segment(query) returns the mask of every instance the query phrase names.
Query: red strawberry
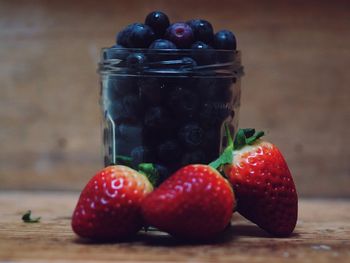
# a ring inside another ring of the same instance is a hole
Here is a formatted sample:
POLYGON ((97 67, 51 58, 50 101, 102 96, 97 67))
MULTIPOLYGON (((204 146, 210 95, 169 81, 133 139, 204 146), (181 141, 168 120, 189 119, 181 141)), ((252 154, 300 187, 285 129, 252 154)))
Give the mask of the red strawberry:
POLYGON ((175 237, 185 239, 209 239, 215 236, 224 230, 230 222, 235 201, 232 189, 228 181, 222 177, 220 173, 214 169, 206 165, 189 165, 180 169, 166 180, 156 189, 144 199, 142 206, 142 210, 145 221, 149 224, 169 233, 175 237))
MULTIPOLYGON (((287 236, 292 233, 296 225, 298 210, 298 199, 296 189, 290 172, 286 162, 281 153, 276 146, 268 142, 258 139, 265 133, 261 132, 255 133, 254 129, 239 130, 233 145, 231 138, 229 147, 225 151, 226 156, 221 164, 226 162, 229 158, 228 156, 233 146, 233 160, 231 163, 224 165, 224 171, 232 185, 238 201, 237 207, 237 211, 249 220, 256 224, 271 234, 277 236, 287 236)), ((213 167, 220 165, 220 158, 216 162, 212 163, 213 167)))
POLYGON ((141 213, 141 202, 147 194, 151 192, 153 188, 151 184, 144 174, 138 172, 126 166, 117 165, 106 167, 95 175, 88 183, 82 192, 73 214, 72 223, 72 227, 74 232, 81 237, 98 240, 118 240, 125 239, 137 233, 141 228, 143 224, 141 213))

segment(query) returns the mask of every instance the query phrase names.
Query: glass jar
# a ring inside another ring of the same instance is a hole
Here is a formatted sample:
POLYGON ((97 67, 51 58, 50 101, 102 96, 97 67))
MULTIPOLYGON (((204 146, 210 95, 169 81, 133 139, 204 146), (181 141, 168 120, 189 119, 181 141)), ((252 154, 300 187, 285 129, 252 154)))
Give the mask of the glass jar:
POLYGON ((204 50, 160 50, 138 49, 104 48, 101 53, 101 61, 99 65, 99 71, 101 78, 101 87, 100 100, 102 115, 104 166, 118 163, 124 157, 131 157, 131 166, 137 168, 138 164, 144 162, 154 163, 163 180, 171 173, 182 166, 193 163, 202 163, 206 164, 216 159, 225 146, 224 123, 228 124, 233 134, 237 130, 240 101, 240 79, 243 74, 240 52, 210 49, 204 50))

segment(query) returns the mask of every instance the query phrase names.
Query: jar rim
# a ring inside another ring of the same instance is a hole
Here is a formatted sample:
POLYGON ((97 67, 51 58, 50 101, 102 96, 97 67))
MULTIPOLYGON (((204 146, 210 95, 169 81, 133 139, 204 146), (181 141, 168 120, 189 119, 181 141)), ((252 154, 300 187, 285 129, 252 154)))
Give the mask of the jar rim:
POLYGON ((239 50, 235 50, 217 49, 211 48, 213 49, 159 49, 139 48, 125 48, 115 47, 111 46, 113 47, 105 47, 101 48, 101 52, 103 52, 109 50, 123 51, 128 52, 132 51, 142 53, 159 53, 163 52, 166 53, 170 53, 172 52, 177 54, 186 53, 199 52, 203 52, 214 51, 221 54, 239 54, 243 53, 239 50))
POLYGON ((240 77, 244 75, 243 67, 241 63, 241 51, 237 50, 196 49, 157 49, 135 48, 128 48, 113 47, 109 48, 102 48, 98 72, 102 75, 140 75, 163 76, 198 76, 203 77, 207 76, 228 77, 240 77), (141 64, 128 64, 128 57, 131 53, 145 55, 145 60, 140 60, 141 64), (210 59, 204 63, 198 63, 198 58, 204 55, 210 59))

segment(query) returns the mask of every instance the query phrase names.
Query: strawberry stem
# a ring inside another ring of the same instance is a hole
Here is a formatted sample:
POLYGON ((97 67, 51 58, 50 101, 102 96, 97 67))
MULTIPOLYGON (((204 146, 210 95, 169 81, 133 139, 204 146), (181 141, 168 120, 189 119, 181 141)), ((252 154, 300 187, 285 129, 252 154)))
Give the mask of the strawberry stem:
POLYGON ((239 129, 236 136, 234 140, 232 140, 232 137, 229 129, 227 124, 225 124, 225 130, 228 143, 228 145, 220 156, 215 160, 208 165, 215 169, 220 170, 223 165, 227 164, 231 164, 233 161, 234 154, 234 150, 238 150, 246 145, 254 144, 253 143, 264 135, 264 131, 260 131, 256 132, 255 129, 251 128, 239 129))
POLYGON ((227 124, 225 124, 225 131, 227 139, 228 145, 223 152, 219 157, 219 158, 209 164, 211 167, 218 170, 223 165, 228 163, 232 163, 233 157, 234 142, 233 141, 230 130, 227 124))
POLYGON ((156 185, 159 179, 159 175, 158 171, 152 163, 140 163, 138 166, 138 171, 146 176, 150 182, 153 186, 157 186, 156 185))
POLYGON ((230 129, 229 128, 227 124, 225 122, 225 133, 227 138, 227 142, 228 146, 233 146, 233 140, 230 129))

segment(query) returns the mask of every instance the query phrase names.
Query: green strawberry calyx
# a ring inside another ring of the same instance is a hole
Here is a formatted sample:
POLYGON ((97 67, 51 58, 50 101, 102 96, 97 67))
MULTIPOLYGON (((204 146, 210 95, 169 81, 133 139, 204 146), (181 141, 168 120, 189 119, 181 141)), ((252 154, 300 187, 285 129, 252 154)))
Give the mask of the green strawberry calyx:
POLYGON ((232 136, 229 128, 227 124, 225 124, 225 131, 228 143, 227 142, 228 145, 220 156, 215 160, 208 165, 215 169, 220 170, 223 165, 228 164, 232 164, 234 156, 234 150, 238 150, 244 147, 244 146, 253 144, 253 143, 264 135, 264 131, 260 131, 256 132, 254 128, 251 128, 239 129, 236 136, 234 140, 233 141, 232 136))
POLYGON ((144 174, 153 186, 156 186, 158 182, 159 178, 159 174, 157 169, 155 168, 154 164, 150 163, 140 163, 138 166, 138 172, 144 174))
POLYGON ((116 155, 116 164, 119 165, 124 165, 130 167, 132 166, 132 158, 127 156, 120 155, 116 155))
MULTIPOLYGON (((158 179, 159 179, 159 175, 158 171, 152 163, 140 163, 135 170, 138 170, 138 172, 146 176, 147 178, 153 186, 157 185, 158 179)), ((133 159, 130 157, 121 155, 117 155, 116 157, 116 161, 117 165, 124 165, 129 167, 133 167, 133 159)))

